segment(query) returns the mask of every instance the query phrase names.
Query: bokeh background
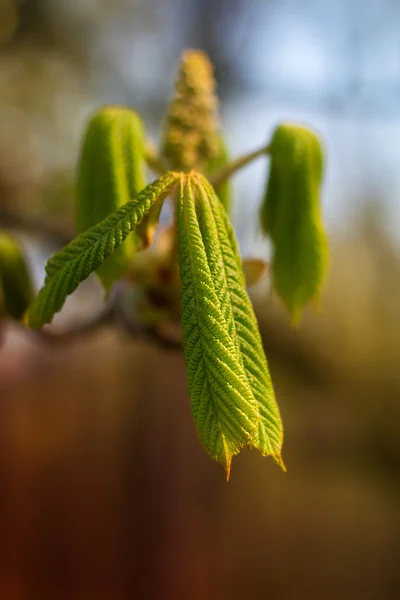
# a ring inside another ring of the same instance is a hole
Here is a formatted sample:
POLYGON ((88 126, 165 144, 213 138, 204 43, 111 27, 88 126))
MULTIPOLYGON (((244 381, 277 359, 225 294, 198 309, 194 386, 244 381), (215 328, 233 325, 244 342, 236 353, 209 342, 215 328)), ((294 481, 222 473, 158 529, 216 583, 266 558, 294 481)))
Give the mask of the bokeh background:
MULTIPOLYGON (((371 600, 399 598, 400 591, 400 366, 400 3, 393 0, 0 0, 0 226, 13 228, 24 244, 37 285, 42 284, 45 260, 74 229, 73 206, 75 168, 83 125, 92 110, 103 103, 125 103, 138 109, 145 118, 150 136, 157 143, 180 53, 186 46, 205 49, 215 63, 223 127, 233 156, 265 144, 276 122, 289 119, 310 124, 323 138, 328 159, 322 202, 332 247, 330 272, 319 315, 307 310, 300 329, 292 330, 279 302, 260 293, 254 299, 285 426, 284 458, 289 470, 285 475, 270 461, 249 450, 234 460, 231 481, 227 485, 221 467, 210 460, 200 446, 191 418, 182 355, 127 336, 110 328, 57 348, 39 342, 14 324, 5 327, 0 352, 0 598, 5 600, 244 599, 371 600)), ((269 252, 258 232, 256 214, 266 176, 266 162, 259 161, 235 177, 234 219, 244 256, 268 258, 269 252)), ((80 287, 56 322, 66 326, 98 310, 102 297, 95 279, 80 287)))

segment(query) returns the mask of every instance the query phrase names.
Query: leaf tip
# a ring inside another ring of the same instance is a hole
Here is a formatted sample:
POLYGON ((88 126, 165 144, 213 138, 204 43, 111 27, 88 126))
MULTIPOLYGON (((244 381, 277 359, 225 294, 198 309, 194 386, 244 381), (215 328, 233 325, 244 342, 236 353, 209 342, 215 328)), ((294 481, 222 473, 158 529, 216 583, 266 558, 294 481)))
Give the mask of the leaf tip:
POLYGON ((276 453, 275 452, 272 456, 275 461, 282 470, 282 471, 286 473, 287 471, 287 469, 280 452, 276 453))

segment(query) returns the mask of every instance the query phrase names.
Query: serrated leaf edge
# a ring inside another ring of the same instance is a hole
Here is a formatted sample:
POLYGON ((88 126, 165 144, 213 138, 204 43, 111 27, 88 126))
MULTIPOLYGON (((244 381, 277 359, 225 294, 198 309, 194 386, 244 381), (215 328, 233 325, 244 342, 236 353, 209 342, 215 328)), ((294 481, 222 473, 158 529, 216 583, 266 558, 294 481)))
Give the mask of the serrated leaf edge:
POLYGON ((45 324, 51 321, 55 313, 59 311, 63 305, 67 296, 75 290, 77 286, 101 265, 121 244, 141 221, 150 208, 157 202, 163 200, 171 191, 182 175, 178 173, 170 172, 149 185, 134 198, 98 224, 85 231, 62 250, 50 258, 46 266, 46 278, 43 286, 27 314, 27 324, 34 329, 39 329, 45 324))

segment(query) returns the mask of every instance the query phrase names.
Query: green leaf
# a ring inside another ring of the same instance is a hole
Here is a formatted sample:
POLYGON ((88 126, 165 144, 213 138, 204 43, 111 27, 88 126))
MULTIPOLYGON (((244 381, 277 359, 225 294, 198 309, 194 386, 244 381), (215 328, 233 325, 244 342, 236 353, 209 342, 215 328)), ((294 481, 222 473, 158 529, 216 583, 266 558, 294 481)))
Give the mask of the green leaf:
POLYGON ((328 253, 327 237, 323 226, 320 205, 320 189, 323 167, 323 157, 320 141, 314 133, 302 127, 284 124, 277 127, 270 146, 271 164, 268 186, 260 214, 263 231, 271 237, 274 247, 274 254, 272 262, 273 284, 292 317, 293 322, 297 322, 306 303, 317 298, 320 292, 327 269, 328 253))
MULTIPOLYGON (((226 214, 219 202, 211 185, 203 177, 198 177, 199 187, 200 207, 209 205, 213 219, 209 219, 208 235, 219 249, 209 253, 209 262, 215 265, 214 272, 214 285, 218 286, 218 282, 224 281, 223 291, 218 288, 218 297, 223 300, 223 305, 230 305, 230 309, 233 319, 233 324, 227 319, 231 336, 236 339, 237 345, 253 395, 257 403, 260 418, 257 430, 252 440, 248 445, 259 449, 262 455, 271 455, 280 466, 284 467, 281 456, 281 451, 283 440, 283 432, 281 419, 264 351, 256 317, 249 297, 246 290, 246 284, 241 261, 235 236, 226 214)), ((214 247, 211 242, 205 246, 210 249, 214 247)))
POLYGON ((0 317, 12 317, 20 321, 33 298, 33 290, 30 276, 21 245, 16 237, 5 231, 0 231, 0 317))
MULTIPOLYGON (((209 161, 207 168, 207 176, 210 176, 224 167, 229 163, 229 154, 225 143, 221 135, 218 138, 219 147, 216 156, 209 161)), ((232 186, 228 178, 225 181, 217 186, 215 190, 220 201, 228 213, 230 212, 232 201, 232 186)))
POLYGON ((184 350, 193 415, 201 441, 211 456, 223 464, 229 478, 231 459, 253 437, 258 420, 258 411, 237 348, 236 340, 232 339, 229 333, 223 308, 214 285, 202 232, 196 210, 192 178, 188 177, 181 184, 181 192, 178 207, 179 258, 181 282, 181 300, 184 350))
POLYGON ((282 440, 280 420, 254 314, 244 286, 244 281, 237 249, 233 244, 233 234, 222 206, 213 190, 202 176, 193 174, 182 181, 178 213, 179 256, 181 280, 182 319, 184 339, 184 348, 193 415, 201 441, 211 456, 223 464, 229 478, 231 459, 245 445, 259 447, 263 453, 280 457, 280 448, 282 440), (266 432, 267 442, 262 444, 259 431, 266 432), (265 424, 261 413, 261 407, 267 407, 265 424))
POLYGON ((66 297, 76 289, 78 285, 100 266, 124 241, 128 237, 150 209, 157 202, 161 202, 170 193, 180 177, 179 174, 170 172, 148 186, 134 198, 100 223, 87 230, 49 260, 46 267, 46 277, 44 285, 28 312, 28 325, 34 329, 38 329, 52 320, 55 313, 60 310, 65 301, 66 297))
MULTIPOLYGON (((104 219, 137 195, 145 186, 145 150, 144 129, 142 121, 136 113, 128 108, 116 106, 109 106, 101 109, 90 119, 83 140, 78 168, 78 175, 76 199, 76 216, 78 233, 81 233, 104 219)), ((135 236, 130 236, 118 249, 115 253, 102 264, 97 273, 107 289, 126 271, 134 256, 136 245, 135 236)))

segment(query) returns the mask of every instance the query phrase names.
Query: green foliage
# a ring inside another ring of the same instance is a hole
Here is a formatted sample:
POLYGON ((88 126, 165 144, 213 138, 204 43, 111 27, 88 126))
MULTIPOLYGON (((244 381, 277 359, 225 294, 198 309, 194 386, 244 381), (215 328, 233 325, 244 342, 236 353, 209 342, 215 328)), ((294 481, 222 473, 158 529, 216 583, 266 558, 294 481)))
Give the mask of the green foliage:
POLYGON ((10 317, 20 320, 23 318, 24 313, 33 299, 33 290, 30 276, 21 246, 16 238, 8 232, 0 231, 0 317, 10 317))
POLYGON ((259 448, 262 454, 272 454, 279 462, 282 439, 282 427, 254 313, 247 294, 235 239, 224 210, 213 189, 201 175, 191 175, 181 182, 181 193, 178 208, 179 259, 181 278, 182 321, 184 337, 184 348, 193 415, 201 441, 211 456, 223 464, 229 478, 231 459, 245 445, 259 448))
POLYGON ((148 186, 134 198, 100 223, 85 231, 62 250, 54 255, 47 263, 45 284, 28 312, 28 323, 31 328, 36 329, 51 321, 54 315, 62 306, 67 296, 73 292, 79 284, 98 268, 123 242, 141 221, 155 203, 160 202, 170 193, 179 178, 178 174, 168 173, 148 186))
MULTIPOLYGON (((145 145, 143 124, 139 116, 133 111, 125 107, 109 106, 101 109, 90 119, 83 140, 79 162, 76 201, 76 216, 78 233, 81 233, 101 221, 137 195, 145 186, 145 145)), ((97 272, 106 289, 126 271, 134 256, 136 245, 135 236, 130 236, 100 267, 97 272)))
POLYGON ((318 297, 324 278, 327 266, 328 252, 326 235, 323 226, 320 207, 320 189, 323 167, 322 147, 319 140, 314 133, 302 127, 284 124, 276 128, 270 145, 271 167, 266 193, 261 209, 261 221, 264 232, 270 235, 274 246, 274 253, 272 265, 274 287, 292 316, 293 322, 297 322, 305 304, 318 297))
MULTIPOLYGON (((218 132, 217 101, 211 63, 203 52, 189 51, 183 57, 174 97, 168 109, 160 157, 146 149, 142 120, 131 110, 121 107, 106 107, 97 112, 89 123, 83 141, 79 166, 77 190, 77 222, 80 235, 47 262, 45 283, 27 314, 27 323, 35 330, 49 322, 81 281, 97 270, 106 288, 125 273, 133 282, 137 308, 143 325, 158 332, 164 324, 173 324, 181 309, 183 344, 193 416, 200 439, 208 453, 223 465, 229 479, 232 459, 245 445, 271 457, 285 470, 281 454, 283 438, 282 424, 255 314, 246 289, 245 271, 248 285, 258 282, 268 269, 261 260, 241 261, 235 236, 227 215, 231 201, 229 177, 252 160, 271 152, 270 176, 260 216, 264 232, 270 236, 274 246, 272 270, 274 286, 295 321, 306 303, 318 295, 326 269, 327 244, 321 218, 319 196, 323 165, 321 145, 313 133, 299 126, 281 125, 275 131, 270 145, 230 162, 224 140, 218 132), (152 243, 162 204, 168 195, 175 209, 174 221, 156 240, 149 252, 138 253, 152 243), (154 170, 164 175, 145 188, 145 160, 154 170), (166 172, 165 164, 178 172, 166 172), (215 184, 215 190, 203 173, 215 184)), ((0 287, 0 308, 7 302, 7 285, 0 287)), ((12 300, 19 318, 26 308, 12 300)))
MULTIPOLYGON (((224 139, 219 135, 218 142, 218 152, 209 162, 207 166, 207 175, 211 175, 229 164, 229 154, 224 139)), ((215 190, 226 211, 229 213, 232 201, 232 188, 230 181, 227 179, 219 185, 215 190)))

